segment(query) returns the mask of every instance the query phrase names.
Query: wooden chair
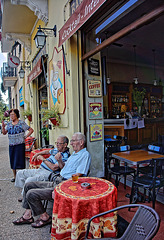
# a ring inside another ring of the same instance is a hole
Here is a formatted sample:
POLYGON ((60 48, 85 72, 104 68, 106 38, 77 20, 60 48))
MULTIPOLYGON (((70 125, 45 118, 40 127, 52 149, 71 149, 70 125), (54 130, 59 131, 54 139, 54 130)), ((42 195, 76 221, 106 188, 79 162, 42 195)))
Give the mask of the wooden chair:
POLYGON ((138 208, 127 228, 123 234, 120 238, 95 238, 98 240, 100 239, 107 240, 117 239, 122 240, 149 240, 153 238, 156 234, 158 231, 160 224, 160 220, 159 216, 155 210, 150 207, 144 205, 138 204, 129 204, 131 205, 126 205, 118 207, 113 209, 99 214, 92 217, 88 222, 88 224, 86 234, 84 239, 92 239, 89 235, 89 231, 91 223, 92 220, 99 217, 106 215, 106 214, 121 210, 127 208, 127 209, 136 207, 138 208))

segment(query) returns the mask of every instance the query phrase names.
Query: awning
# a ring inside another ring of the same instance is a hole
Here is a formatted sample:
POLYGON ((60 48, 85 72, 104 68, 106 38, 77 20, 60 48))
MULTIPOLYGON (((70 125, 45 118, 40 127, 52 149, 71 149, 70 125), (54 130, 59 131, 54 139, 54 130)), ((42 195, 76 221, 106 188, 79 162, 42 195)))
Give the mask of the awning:
POLYGON ((68 39, 84 24, 98 9, 106 0, 83 0, 83 1, 72 15, 60 30, 59 33, 59 47, 68 39))
POLYGON ((37 63, 34 67, 31 72, 28 76, 27 83, 28 84, 31 82, 41 74, 42 70, 42 69, 41 56, 37 63))

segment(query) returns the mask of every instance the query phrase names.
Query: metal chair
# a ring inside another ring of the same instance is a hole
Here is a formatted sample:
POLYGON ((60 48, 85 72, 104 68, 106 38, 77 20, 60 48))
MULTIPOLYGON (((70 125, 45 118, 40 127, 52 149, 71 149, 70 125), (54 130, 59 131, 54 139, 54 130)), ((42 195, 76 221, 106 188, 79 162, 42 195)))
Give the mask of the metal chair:
MULTIPOLYGON (((153 168, 152 163, 151 165, 152 161, 151 163, 146 165, 146 166, 139 167, 138 169, 139 173, 144 174, 151 174, 151 176, 153 172, 153 168)), ((148 145, 147 150, 148 148, 148 152, 149 151, 155 152, 161 154, 163 153, 163 147, 155 145, 148 145)), ((155 174, 159 175, 160 173, 160 168, 157 164, 156 169, 157 173, 155 174)), ((158 162, 157 163, 158 165, 158 162)))
POLYGON ((149 169, 150 171, 140 176, 136 176, 132 183, 131 194, 130 199, 130 203, 134 203, 138 201, 138 199, 140 200, 139 194, 138 193, 138 189, 139 187, 144 189, 143 201, 145 202, 146 190, 147 190, 149 194, 149 198, 148 199, 149 201, 152 200, 152 206, 155 210, 155 205, 156 197, 160 188, 163 187, 164 187, 164 172, 162 168, 162 164, 163 158, 161 159, 152 159, 151 166, 149 169), (157 167, 158 164, 158 169, 157 167))
POLYGON ((105 212, 99 214, 92 217, 88 222, 88 224, 86 234, 84 239, 91 239, 93 238, 88 238, 90 226, 92 220, 98 217, 104 216, 106 214, 113 212, 118 211, 125 208, 132 208, 136 207, 138 208, 127 228, 123 234, 120 238, 95 238, 97 239, 110 240, 114 239, 125 240, 149 240, 153 238, 156 234, 158 231, 160 224, 160 220, 159 216, 155 210, 150 207, 144 205, 138 204, 130 204, 132 205, 127 205, 121 206, 105 212))
MULTIPOLYGON (((127 175, 134 175, 135 173, 135 169, 128 166, 127 167, 127 163, 125 163, 125 166, 120 166, 120 162, 119 164, 117 160, 116 163, 114 167, 110 167, 110 164, 108 164, 108 171, 111 175, 115 175, 115 185, 118 189, 120 178, 121 180, 121 176, 124 176, 124 189, 126 189, 126 179, 127 175)), ((120 152, 125 151, 126 151, 130 150, 130 146, 128 145, 124 145, 126 146, 120 146, 119 150, 120 152)))

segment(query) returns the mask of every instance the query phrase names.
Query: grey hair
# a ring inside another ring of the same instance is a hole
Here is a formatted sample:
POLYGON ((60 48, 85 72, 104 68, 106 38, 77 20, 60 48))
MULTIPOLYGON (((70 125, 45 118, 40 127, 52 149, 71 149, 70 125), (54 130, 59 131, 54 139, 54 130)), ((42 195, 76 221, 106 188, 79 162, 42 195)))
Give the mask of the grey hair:
POLYGON ((63 142, 68 144, 69 143, 69 139, 64 135, 60 135, 59 137, 63 139, 63 142))
POLYGON ((84 134, 80 132, 77 132, 72 135, 77 135, 78 140, 83 140, 85 146, 86 140, 86 138, 84 134))

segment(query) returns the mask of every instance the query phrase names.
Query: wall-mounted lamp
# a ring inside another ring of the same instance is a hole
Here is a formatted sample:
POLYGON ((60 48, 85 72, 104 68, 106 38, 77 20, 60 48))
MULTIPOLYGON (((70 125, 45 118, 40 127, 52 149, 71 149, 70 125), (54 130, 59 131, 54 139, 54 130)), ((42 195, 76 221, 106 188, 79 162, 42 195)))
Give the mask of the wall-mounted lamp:
POLYGON ((136 62, 136 45, 133 45, 134 51, 134 60, 135 66, 134 67, 135 73, 135 77, 133 79, 135 84, 138 84, 137 69, 136 62))
POLYGON ((28 69, 31 70, 31 63, 28 61, 21 61, 20 64, 21 62, 21 67, 19 72, 19 76, 22 80, 24 78, 25 74, 25 73, 24 69, 28 69))
POLYGON ((54 36, 55 38, 56 36, 56 26, 55 24, 54 28, 50 29, 52 28, 41 28, 40 24, 38 28, 37 28, 38 30, 34 38, 35 42, 37 48, 43 48, 46 42, 46 38, 49 34, 50 37, 53 30, 54 36), (51 31, 51 33, 48 33, 48 31, 51 31))

